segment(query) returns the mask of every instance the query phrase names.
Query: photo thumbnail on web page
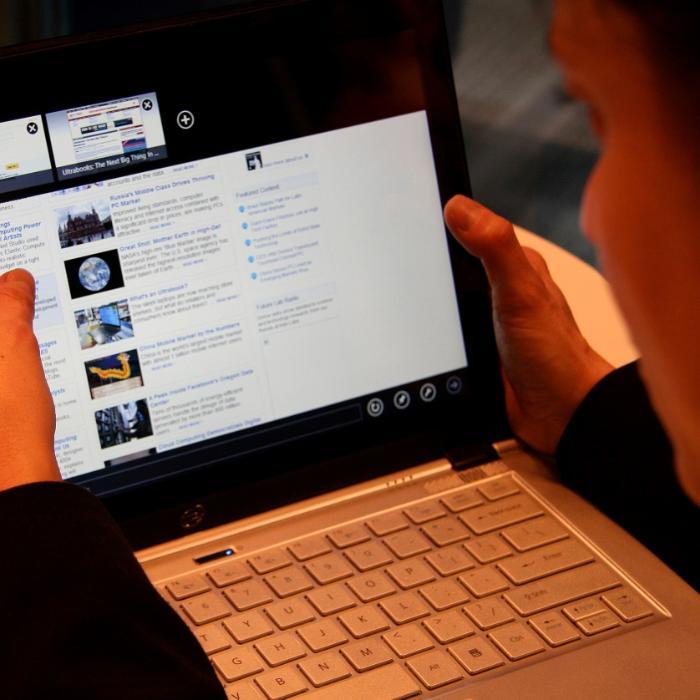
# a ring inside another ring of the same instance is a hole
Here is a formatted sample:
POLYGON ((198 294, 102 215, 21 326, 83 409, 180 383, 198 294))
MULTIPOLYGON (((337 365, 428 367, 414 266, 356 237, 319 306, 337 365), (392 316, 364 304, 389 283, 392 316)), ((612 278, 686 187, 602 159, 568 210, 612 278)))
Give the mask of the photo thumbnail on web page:
POLYGON ((160 112, 155 92, 123 98, 46 114, 48 127, 59 179, 62 180, 105 172, 142 162, 158 160, 167 156, 160 112))
POLYGON ((134 333, 128 301, 124 299, 101 306, 82 309, 74 312, 76 324, 80 340, 81 349, 89 349, 96 346, 120 341, 134 337, 134 333))
POLYGON ((51 183, 54 179, 45 135, 40 114, 24 118, 0 123, 0 195, 6 193, 29 187, 51 183))

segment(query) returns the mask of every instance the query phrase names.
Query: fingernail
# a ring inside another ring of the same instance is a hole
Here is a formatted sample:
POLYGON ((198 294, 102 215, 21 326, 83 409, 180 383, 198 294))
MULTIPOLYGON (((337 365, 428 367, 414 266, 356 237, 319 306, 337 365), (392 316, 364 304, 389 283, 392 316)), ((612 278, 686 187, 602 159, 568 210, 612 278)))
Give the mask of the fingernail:
POLYGON ((480 205, 468 198, 460 195, 452 200, 453 204, 450 208, 450 222, 452 226, 462 231, 466 232, 474 226, 480 217, 480 205))

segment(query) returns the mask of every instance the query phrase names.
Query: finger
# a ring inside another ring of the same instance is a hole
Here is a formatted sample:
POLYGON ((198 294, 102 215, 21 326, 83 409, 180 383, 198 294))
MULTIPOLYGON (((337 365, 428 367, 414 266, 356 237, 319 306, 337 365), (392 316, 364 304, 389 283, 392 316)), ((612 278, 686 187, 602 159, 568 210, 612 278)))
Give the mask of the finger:
POLYGON ((451 232, 467 251, 481 259, 495 291, 532 281, 527 278, 536 273, 517 239, 511 223, 473 200, 463 196, 457 196, 450 200, 445 208, 445 220, 451 232))
POLYGON ((15 269, 7 272, 0 277, 0 318, 17 320, 31 324, 34 317, 35 295, 35 284, 33 276, 24 269, 15 269))

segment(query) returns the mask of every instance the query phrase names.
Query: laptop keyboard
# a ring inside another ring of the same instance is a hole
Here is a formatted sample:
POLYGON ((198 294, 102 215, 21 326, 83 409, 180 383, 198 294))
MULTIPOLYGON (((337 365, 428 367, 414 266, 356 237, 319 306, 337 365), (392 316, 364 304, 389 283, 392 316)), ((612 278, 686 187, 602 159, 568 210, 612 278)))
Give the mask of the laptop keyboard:
POLYGON ((662 617, 659 610, 509 475, 340 526, 254 555, 230 558, 199 573, 182 576, 160 586, 161 593, 186 621, 210 658, 229 695, 234 700, 282 700, 299 695, 311 698, 402 698, 438 694, 473 678, 502 673, 662 617))

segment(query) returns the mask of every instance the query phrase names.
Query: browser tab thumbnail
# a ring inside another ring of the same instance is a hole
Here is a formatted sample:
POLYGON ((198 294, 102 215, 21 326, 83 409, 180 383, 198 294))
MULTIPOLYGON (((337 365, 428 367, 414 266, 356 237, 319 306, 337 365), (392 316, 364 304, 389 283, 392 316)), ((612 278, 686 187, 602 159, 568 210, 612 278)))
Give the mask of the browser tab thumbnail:
POLYGON ((162 159, 167 156, 161 118, 156 93, 150 93, 47 114, 47 123, 59 180, 64 180, 94 174, 99 175, 104 172, 143 162, 162 159))
POLYGON ((0 123, 0 194, 39 185, 51 183, 54 179, 41 117, 40 115, 0 123))

